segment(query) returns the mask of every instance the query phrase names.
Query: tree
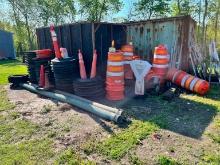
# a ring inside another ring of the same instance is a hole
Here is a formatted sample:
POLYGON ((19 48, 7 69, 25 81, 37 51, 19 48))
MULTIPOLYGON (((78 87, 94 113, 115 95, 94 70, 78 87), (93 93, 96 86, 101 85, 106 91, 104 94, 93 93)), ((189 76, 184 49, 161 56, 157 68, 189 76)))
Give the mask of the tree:
POLYGON ((171 6, 172 10, 172 15, 176 16, 181 15, 188 15, 192 14, 195 9, 195 1, 185 0, 176 0, 178 1, 174 1, 171 6))
POLYGON ((36 1, 34 0, 8 0, 10 6, 13 12, 13 18, 17 28, 16 29, 17 33, 20 33, 21 31, 21 27, 24 26, 26 30, 28 39, 29 49, 33 49, 35 48, 34 39, 34 32, 32 27, 31 26, 31 25, 35 25, 37 23, 33 20, 36 20, 36 10, 35 5, 36 7, 36 1))
POLYGON ((151 19, 152 17, 156 17, 164 15, 169 12, 169 3, 168 5, 169 0, 141 0, 136 3, 134 3, 136 13, 135 14, 135 15, 139 15, 142 18, 147 19, 151 19))
POLYGON ((118 12, 120 9, 122 5, 122 2, 119 0, 79 0, 80 8, 79 13, 80 13, 86 17, 86 20, 91 21, 95 21, 99 22, 103 20, 105 16, 109 15, 111 11, 112 12, 118 12))
POLYGON ((59 0, 38 0, 37 2, 38 4, 37 9, 38 7, 39 17, 40 17, 42 21, 44 26, 46 26, 50 23, 55 23, 56 25, 62 23, 66 22, 66 20, 69 16, 71 22, 75 20, 75 16, 76 12, 74 5, 74 1, 70 0, 61 1, 59 0))

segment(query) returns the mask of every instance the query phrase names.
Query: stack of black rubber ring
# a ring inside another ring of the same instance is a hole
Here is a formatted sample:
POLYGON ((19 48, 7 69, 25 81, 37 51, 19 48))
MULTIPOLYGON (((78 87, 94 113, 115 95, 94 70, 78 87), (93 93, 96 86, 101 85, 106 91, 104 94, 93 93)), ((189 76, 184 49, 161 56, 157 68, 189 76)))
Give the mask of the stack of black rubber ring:
POLYGON ((33 60, 33 58, 36 58, 36 52, 32 51, 27 51, 29 52, 24 52, 25 58, 25 62, 28 68, 28 71, 31 84, 32 83, 37 83, 35 68, 35 64, 33 60))
POLYGON ((103 98, 105 94, 104 86, 104 82, 101 78, 97 77, 99 78, 85 79, 86 80, 81 79, 76 79, 78 80, 74 81, 73 87, 74 85, 74 91, 75 95, 77 95, 81 97, 86 97, 84 98, 90 99, 97 100, 95 99, 103 98))
POLYGON ((79 78, 79 71, 78 64, 78 60, 76 60, 72 58, 70 58, 59 60, 56 58, 51 61, 52 63, 52 69, 54 73, 55 83, 56 89, 64 91, 71 93, 73 93, 73 85, 72 87, 73 82, 75 79, 79 78))

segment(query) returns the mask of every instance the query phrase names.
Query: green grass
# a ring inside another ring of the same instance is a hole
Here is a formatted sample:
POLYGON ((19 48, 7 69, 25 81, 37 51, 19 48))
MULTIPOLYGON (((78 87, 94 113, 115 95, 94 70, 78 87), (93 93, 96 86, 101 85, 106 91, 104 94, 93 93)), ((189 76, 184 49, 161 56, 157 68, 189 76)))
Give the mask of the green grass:
POLYGON ((215 154, 217 153, 205 153, 202 157, 203 162, 200 163, 200 165, 219 165, 220 163, 220 154, 219 153, 215 154))
POLYGON ((74 150, 71 148, 70 148, 66 150, 61 153, 57 159, 56 159, 54 164, 57 165, 93 165, 96 164, 90 161, 84 160, 80 157, 80 156, 76 154, 74 150))
POLYGON ((126 129, 119 133, 103 141, 99 144, 98 143, 97 149, 101 154, 105 155, 111 159, 119 159, 123 157, 127 152, 141 142, 140 141, 144 139, 149 135, 157 130, 158 128, 156 125, 149 122, 135 121, 133 121, 131 125, 126 129))
POLYGON ((20 120, 15 120, 9 121, 11 120, 6 120, 2 119, 4 120, 0 120, 0 144, 7 143, 14 143, 18 142, 22 140, 29 139, 32 135, 38 131, 38 126, 29 122, 28 121, 19 119, 20 120))
POLYGON ((0 85, 6 85, 8 83, 8 79, 7 81, 9 75, 16 74, 26 74, 27 72, 27 67, 24 65, 19 62, 21 61, 15 60, 2 60, 4 61, 0 61, 0 85))
POLYGON ((55 155, 52 149, 52 141, 48 139, 41 139, 39 140, 35 140, 25 141, 20 143, 12 144, 6 144, 0 145, 0 164, 8 165, 17 164, 25 165, 40 164, 48 164, 45 162, 55 155))
POLYGON ((174 159, 166 156, 160 156, 162 155, 158 156, 157 161, 159 165, 179 165, 182 164, 178 162, 174 159))
POLYGON ((4 87, 0 85, 0 112, 6 110, 13 109, 14 107, 15 106, 11 103, 9 101, 7 97, 7 93, 5 89, 3 88, 4 87))

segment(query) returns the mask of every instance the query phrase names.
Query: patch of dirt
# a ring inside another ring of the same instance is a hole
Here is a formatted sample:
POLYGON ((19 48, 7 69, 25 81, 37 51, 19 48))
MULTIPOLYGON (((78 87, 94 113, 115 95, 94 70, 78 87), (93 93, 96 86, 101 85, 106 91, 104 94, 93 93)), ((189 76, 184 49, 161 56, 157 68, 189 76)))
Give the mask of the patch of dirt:
POLYGON ((47 135, 53 137, 55 142, 55 150, 59 151, 72 145, 76 148, 80 148, 83 142, 87 141, 89 138, 97 136, 101 137, 103 136, 107 136, 113 132, 114 132, 114 129, 118 129, 111 123, 103 120, 90 113, 88 113, 77 108, 64 103, 57 102, 57 101, 45 98, 40 97, 37 95, 32 93, 25 90, 8 90, 8 97, 10 101, 16 105, 15 111, 21 113, 22 117, 30 121, 39 125, 41 130, 37 136, 41 137, 47 135))

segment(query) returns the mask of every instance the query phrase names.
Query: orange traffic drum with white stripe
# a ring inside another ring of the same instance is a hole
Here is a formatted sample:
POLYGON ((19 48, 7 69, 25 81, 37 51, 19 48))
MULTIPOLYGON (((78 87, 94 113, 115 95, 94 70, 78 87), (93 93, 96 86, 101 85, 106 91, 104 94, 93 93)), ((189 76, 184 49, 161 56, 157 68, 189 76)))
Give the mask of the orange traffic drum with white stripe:
POLYGON ((134 79, 134 75, 132 70, 130 66, 130 61, 134 60, 133 59, 134 54, 133 51, 134 53, 134 48, 132 44, 126 44, 128 45, 123 45, 121 48, 122 53, 123 51, 124 61, 124 69, 125 79, 129 80, 134 79))
POLYGON ((166 77, 167 80, 171 81, 177 85, 182 87, 193 92, 197 93, 201 95, 203 95, 207 93, 210 87, 209 88, 209 83, 207 81, 200 79, 185 72, 177 69, 176 68, 172 68, 170 69, 169 69, 167 74, 166 77))
POLYGON ((155 73, 163 77, 164 75, 164 78, 167 73, 169 65, 169 56, 167 48, 163 45, 159 45, 158 47, 155 47, 153 61, 153 66, 152 68, 154 72, 155 73))
POLYGON ((107 69, 106 78, 106 98, 109 100, 114 100, 114 101, 118 100, 122 100, 124 97, 124 66, 123 59, 124 61, 123 52, 109 52, 108 55, 107 69))

